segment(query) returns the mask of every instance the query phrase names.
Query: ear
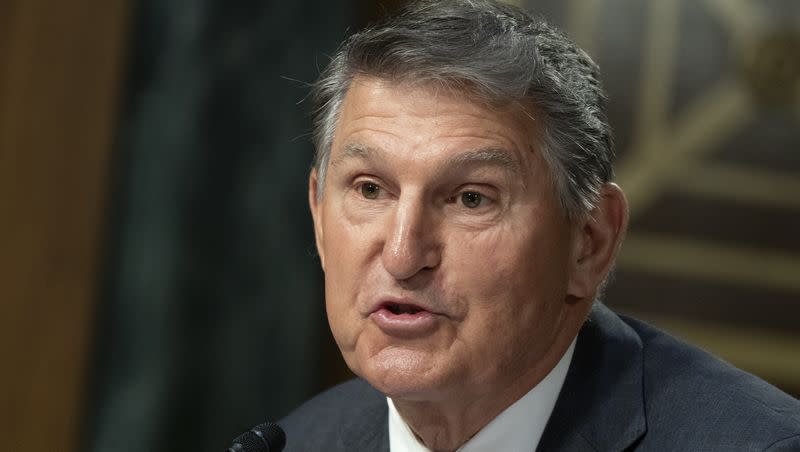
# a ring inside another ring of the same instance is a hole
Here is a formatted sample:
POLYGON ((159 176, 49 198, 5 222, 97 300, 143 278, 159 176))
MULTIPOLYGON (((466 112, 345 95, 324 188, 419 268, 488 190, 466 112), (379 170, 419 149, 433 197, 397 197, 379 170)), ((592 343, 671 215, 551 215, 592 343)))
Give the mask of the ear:
POLYGON ((608 183, 603 186, 598 204, 577 226, 575 231, 576 235, 573 242, 573 253, 571 257, 571 269, 568 287, 568 295, 580 299, 595 298, 598 289, 608 274, 618 252, 628 224, 628 210, 626 198, 620 187, 613 183, 608 183))
POLYGON ((319 185, 317 170, 313 169, 309 177, 309 203, 313 221, 315 234, 317 252, 318 253, 323 271, 325 270, 324 241, 322 223, 322 204, 318 195, 320 192, 321 187, 319 185))

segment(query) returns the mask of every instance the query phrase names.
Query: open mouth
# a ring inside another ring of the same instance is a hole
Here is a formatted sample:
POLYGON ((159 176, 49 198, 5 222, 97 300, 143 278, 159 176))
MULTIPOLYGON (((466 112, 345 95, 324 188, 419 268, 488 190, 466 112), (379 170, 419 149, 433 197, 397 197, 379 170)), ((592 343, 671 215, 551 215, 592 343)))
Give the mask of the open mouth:
POLYGON ((409 338, 422 336, 434 332, 440 323, 442 316, 408 300, 393 300, 389 299, 379 304, 369 317, 383 333, 392 336, 409 338))
POLYGON ((388 304, 384 307, 395 315, 406 314, 416 314, 424 309, 411 305, 403 304, 397 304, 391 303, 393 304, 388 304))

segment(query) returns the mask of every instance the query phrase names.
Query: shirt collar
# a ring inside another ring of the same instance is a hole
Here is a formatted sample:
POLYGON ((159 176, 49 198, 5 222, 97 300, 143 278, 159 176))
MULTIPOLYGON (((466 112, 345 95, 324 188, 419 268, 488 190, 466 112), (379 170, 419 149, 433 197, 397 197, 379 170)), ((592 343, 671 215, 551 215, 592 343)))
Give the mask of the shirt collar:
MULTIPOLYGON (((459 448, 457 452, 474 452, 490 450, 515 451, 535 451, 565 380, 575 348, 575 339, 571 344, 558 363, 543 380, 522 397, 502 412, 467 442, 459 448)), ((420 443, 410 428, 398 413, 391 399, 387 397, 390 452, 430 452, 430 450, 420 443)))

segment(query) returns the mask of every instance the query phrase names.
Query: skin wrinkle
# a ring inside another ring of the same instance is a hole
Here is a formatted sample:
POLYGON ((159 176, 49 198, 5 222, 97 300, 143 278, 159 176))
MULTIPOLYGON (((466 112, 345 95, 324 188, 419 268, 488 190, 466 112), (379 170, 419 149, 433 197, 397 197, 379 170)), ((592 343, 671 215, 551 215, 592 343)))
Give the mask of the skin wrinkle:
MULTIPOLYGON (((522 174, 521 166, 517 159, 513 156, 513 152, 498 148, 484 148, 473 150, 465 151, 448 159, 441 167, 465 168, 472 165, 483 164, 500 167, 511 171, 516 178, 522 174)), ((343 150, 338 157, 330 162, 329 167, 339 167, 349 159, 359 159, 365 161, 375 160, 386 161, 383 157, 384 150, 359 143, 349 143, 343 147, 343 150)), ((463 137, 463 135, 443 135, 444 138, 463 137)))
POLYGON ((352 370, 390 397, 413 430, 430 449, 454 450, 542 379, 558 361, 579 328, 592 302, 599 266, 578 265, 577 256, 586 256, 584 235, 595 233, 571 223, 561 209, 540 154, 528 151, 538 137, 512 112, 499 113, 459 96, 433 95, 424 87, 412 87, 373 79, 363 80, 346 96, 333 147, 326 197, 319 199, 314 172, 311 177, 309 194, 321 258, 325 268, 326 303, 332 332, 352 370), (443 315, 436 317, 436 329, 420 337, 400 338, 385 334, 370 317, 369 307, 381 296, 408 297, 443 315), (501 202, 474 209, 442 201, 450 196, 449 185, 470 187, 476 173, 493 180, 501 202), (367 199, 353 186, 363 180, 376 181, 381 191, 376 199, 367 199))
MULTIPOLYGON (((482 106, 498 114, 511 113, 517 116, 517 120, 521 120, 538 129, 541 125, 537 124, 538 118, 532 114, 532 107, 528 106, 517 100, 512 101, 507 105, 498 106, 487 100, 481 100, 479 95, 479 100, 475 101, 482 106)), ((404 78, 398 82, 409 88, 430 88, 434 99, 438 98, 442 92, 451 96, 460 96, 468 94, 470 90, 465 91, 466 87, 459 88, 444 84, 444 81, 437 79, 427 82, 421 80, 404 78)), ((363 74, 349 81, 349 88, 344 91, 349 91, 350 87, 355 86, 366 81, 375 81, 384 82, 380 78, 367 74, 363 74)), ((374 118, 381 119, 391 119, 392 115, 373 114, 375 115, 365 115, 356 119, 366 120, 374 118)), ((319 192, 319 199, 323 196, 325 179, 321 177, 325 171, 320 170, 322 186, 319 192)), ((425 114, 430 117, 435 117, 438 113, 435 106, 433 113, 425 114)), ((328 167, 336 166, 341 158, 329 163, 328 167)), ((454 129, 454 135, 443 135, 444 137, 459 136, 454 129)), ((529 146, 528 151, 534 152, 533 146, 529 146)), ((336 125, 341 115, 337 114, 336 125)), ((470 116, 470 113, 462 113, 466 116, 470 116)), ((339 112, 338 108, 334 111, 339 112)), ((327 153, 329 159, 330 153, 327 153)))
POLYGON ((580 327, 609 268, 627 224, 626 202, 619 188, 609 182, 614 151, 596 67, 587 55, 549 25, 503 3, 466 2, 416 3, 397 17, 350 36, 314 86, 314 140, 317 152, 308 188, 319 257, 325 273, 325 297, 330 327, 350 369, 388 396, 419 439, 432 450, 455 450, 503 410, 540 381, 559 360, 580 327), (405 297, 439 313, 433 330, 417 337, 396 337, 381 329, 369 312, 382 297, 405 297), (452 165, 458 154, 483 150, 508 150, 518 163, 516 172, 471 156, 471 164, 452 165), (343 149, 351 143, 376 149, 371 158, 340 158, 343 149), (471 206, 457 198, 469 189, 496 201, 471 206), (362 192, 364 182, 376 183, 375 197, 362 192))
MULTIPOLYGON (((494 113, 513 117, 512 123, 523 129, 527 129, 532 126, 528 109, 518 110, 507 108, 498 108, 487 106, 482 102, 477 103, 494 113)), ((373 150, 359 143, 354 143, 345 147, 346 151, 341 155, 331 160, 328 168, 336 167, 352 153, 363 155, 373 150), (348 149, 350 145, 363 149, 348 149)), ((438 124, 446 131, 442 134, 442 138, 460 137, 464 138, 467 134, 456 127, 457 122, 449 128, 442 124, 438 124)), ((371 83, 383 84, 387 81, 364 75, 363 79, 359 78, 354 79, 351 83, 352 87, 367 86, 371 83)), ((371 113, 354 117, 353 122, 361 122, 376 119, 391 119, 393 115, 371 113)), ((442 88, 434 85, 432 97, 434 101, 444 94, 452 96, 463 96, 463 94, 447 88, 442 88)), ((435 104, 431 111, 425 112, 422 116, 426 118, 437 118, 439 105, 435 104)), ((416 83, 404 83, 400 85, 410 89, 425 89, 427 85, 416 83)), ((479 119, 476 113, 463 111, 458 113, 465 118, 479 119)), ((527 184, 527 179, 518 177, 522 172, 520 168, 515 175, 515 179, 522 180, 523 184, 527 184)), ((379 133, 390 135, 396 138, 404 138, 391 133, 390 131, 383 130, 379 133)), ((533 145, 529 144, 521 148, 533 153, 533 145)), ((366 129, 356 129, 351 133, 364 132, 370 131, 366 129)), ((324 186, 317 194, 321 198, 324 192, 324 186)), ((481 132, 488 133, 488 129, 482 129, 481 132)), ((533 133, 537 131, 539 127, 534 127, 533 133)), ((549 172, 545 176, 550 180, 549 172)), ((513 159, 519 161, 518 155, 513 159)), ((515 149, 520 146, 510 146, 515 149)))
MULTIPOLYGON (((454 155, 443 163, 433 165, 432 171, 436 173, 436 177, 446 189, 448 193, 453 192, 457 187, 452 187, 448 181, 457 180, 468 175, 479 180, 492 180, 495 175, 495 171, 499 169, 503 174, 502 178, 508 186, 517 183, 521 185, 523 189, 528 189, 523 179, 518 176, 523 173, 520 166, 509 151, 498 151, 493 148, 489 150, 468 151, 454 155)), ((391 191, 392 196, 402 196, 394 181, 385 179, 381 175, 388 171, 387 158, 381 151, 363 146, 359 145, 353 147, 346 145, 342 158, 337 158, 337 165, 343 173, 348 170, 348 160, 360 161, 371 175, 370 179, 382 186, 381 190, 391 191), (355 153, 345 158, 344 154, 353 149, 357 149, 355 153)), ((481 191, 488 192, 483 194, 486 198, 484 203, 495 203, 498 210, 495 214, 500 215, 509 205, 513 201, 507 193, 497 193, 493 190, 486 187, 480 187, 481 191)), ((466 227, 485 226, 495 218, 484 217, 480 224, 464 225, 466 227)), ((424 191, 420 194, 420 198, 438 197, 438 192, 430 193, 424 191)), ((407 194, 413 192, 405 189, 407 194)), ((457 202, 454 196, 452 202, 457 202)))
MULTIPOLYGON (((521 165, 515 157, 513 152, 498 148, 484 148, 482 149, 470 150, 454 155, 441 164, 436 165, 436 170, 442 179, 453 178, 447 175, 470 173, 480 179, 482 174, 490 178, 491 174, 490 168, 498 168, 504 171, 506 180, 510 183, 514 181, 522 181, 524 186, 524 178, 519 177, 524 173, 521 165)), ((368 168, 381 168, 387 165, 386 153, 378 148, 356 143, 351 143, 344 146, 340 155, 330 163, 331 168, 343 167, 347 165, 348 160, 359 160, 368 168)), ((509 200, 495 199, 491 202, 507 203, 509 200)))

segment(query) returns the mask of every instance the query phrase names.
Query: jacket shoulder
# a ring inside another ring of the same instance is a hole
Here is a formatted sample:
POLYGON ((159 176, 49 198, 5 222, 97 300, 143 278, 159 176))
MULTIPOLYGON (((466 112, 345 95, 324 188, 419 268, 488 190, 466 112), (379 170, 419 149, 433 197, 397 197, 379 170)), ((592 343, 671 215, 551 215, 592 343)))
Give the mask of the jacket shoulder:
POLYGON ((278 422, 286 433, 287 443, 285 451, 298 450, 336 450, 340 448, 344 434, 353 431, 366 431, 386 423, 388 409, 385 396, 360 379, 352 379, 323 392, 304 403, 278 422))
POLYGON ((644 440, 674 445, 676 440, 698 450, 717 450, 729 448, 737 450, 767 450, 773 446, 782 451, 781 442, 796 445, 800 437, 800 401, 792 397, 757 377, 734 367, 726 362, 637 320, 623 317, 624 322, 634 329, 642 341, 645 408, 647 415, 647 433, 644 440))

